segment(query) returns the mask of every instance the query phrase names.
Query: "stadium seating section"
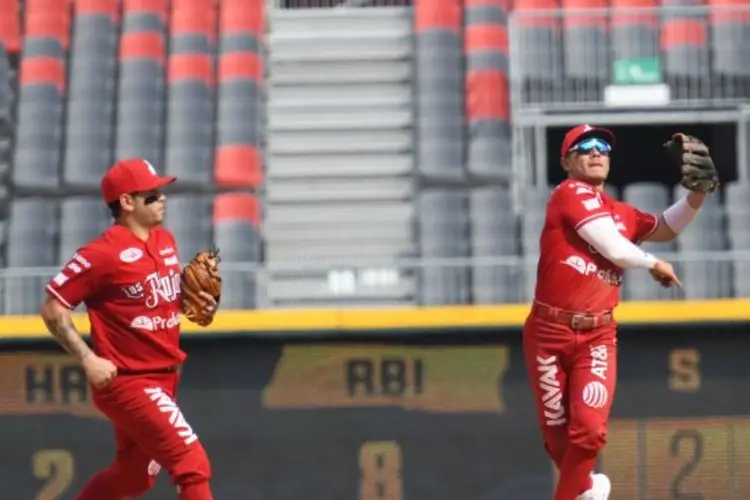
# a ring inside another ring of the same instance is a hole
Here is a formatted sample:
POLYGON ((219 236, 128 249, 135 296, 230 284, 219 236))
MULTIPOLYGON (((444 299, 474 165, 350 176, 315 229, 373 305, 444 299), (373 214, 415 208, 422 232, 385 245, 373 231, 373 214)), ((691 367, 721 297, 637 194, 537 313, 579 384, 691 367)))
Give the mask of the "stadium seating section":
MULTIPOLYGON (((226 269, 225 308, 250 308, 326 305, 509 303, 528 301, 533 293, 538 240, 550 187, 521 187, 522 210, 515 192, 510 88, 515 81, 522 90, 517 105, 600 103, 616 61, 657 61, 675 98, 750 98, 750 9, 743 16, 721 8, 750 7, 747 0, 706 0, 709 14, 686 14, 678 7, 697 4, 691 0, 515 0, 511 9, 523 15, 509 28, 509 0, 423 0, 418 8, 407 1, 376 1, 381 8, 319 9, 342 1, 278 0, 268 13, 263 0, 0 0, 0 268, 40 268, 35 279, 5 277, 0 308, 5 314, 36 311, 43 280, 82 244, 109 224, 108 214, 96 194, 102 173, 117 159, 139 156, 181 181, 170 198, 166 224, 180 240, 182 259, 213 243, 221 249, 226 269), (572 9, 613 7, 612 14, 550 16, 544 9, 572 9), (509 53, 509 32, 517 43, 514 66, 509 53), (459 258, 472 265, 446 265, 459 258)), ((668 249, 686 254, 732 250, 750 251, 749 185, 734 182, 708 205, 699 220, 668 249)), ((692 260, 680 265, 688 298, 750 296, 750 264, 692 260)), ((658 213, 682 192, 661 184, 635 183, 612 195, 658 213)), ((645 279, 631 279, 623 285, 625 298, 654 300, 672 297, 645 279)))

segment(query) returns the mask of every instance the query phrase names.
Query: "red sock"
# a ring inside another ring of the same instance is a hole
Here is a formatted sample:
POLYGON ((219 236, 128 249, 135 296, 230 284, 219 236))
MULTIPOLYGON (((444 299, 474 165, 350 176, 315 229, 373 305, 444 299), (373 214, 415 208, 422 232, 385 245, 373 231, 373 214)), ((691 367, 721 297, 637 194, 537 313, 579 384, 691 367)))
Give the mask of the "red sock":
POLYGON ((554 500, 576 500, 579 495, 591 487, 591 479, 590 475, 596 464, 597 451, 583 449, 573 445, 569 445, 567 449, 560 472, 560 479, 555 493, 554 500))
POLYGON ((180 486, 179 500, 213 500, 213 496, 208 482, 201 482, 197 483, 192 483, 180 486))

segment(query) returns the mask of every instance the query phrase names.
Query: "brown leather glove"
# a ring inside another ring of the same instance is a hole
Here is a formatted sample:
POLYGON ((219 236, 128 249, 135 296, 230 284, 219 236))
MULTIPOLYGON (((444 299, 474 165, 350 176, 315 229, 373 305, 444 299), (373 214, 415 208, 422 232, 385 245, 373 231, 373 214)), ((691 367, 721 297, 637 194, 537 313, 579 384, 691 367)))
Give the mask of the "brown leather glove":
POLYGON ((201 290, 212 296, 218 305, 222 289, 222 281, 218 266, 220 261, 218 249, 199 252, 183 269, 181 276, 182 312, 188 320, 201 326, 207 326, 213 321, 213 315, 205 311, 206 301, 200 294, 201 290))

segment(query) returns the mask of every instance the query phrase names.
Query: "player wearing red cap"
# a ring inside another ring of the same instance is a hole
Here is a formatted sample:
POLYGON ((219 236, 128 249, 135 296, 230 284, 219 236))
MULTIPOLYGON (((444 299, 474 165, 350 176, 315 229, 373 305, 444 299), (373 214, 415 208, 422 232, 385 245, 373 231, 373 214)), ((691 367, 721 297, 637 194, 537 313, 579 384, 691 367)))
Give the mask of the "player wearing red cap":
MULTIPOLYGON (((41 315, 49 331, 66 351, 79 361, 91 385, 95 406, 113 422, 116 444, 116 455, 111 465, 90 480, 77 500, 118 500, 142 495, 151 488, 161 467, 169 472, 182 500, 213 500, 209 484, 211 468, 204 448, 175 401, 180 366, 187 356, 179 348, 181 302, 180 291, 180 265, 176 243, 171 233, 161 226, 164 217, 165 197, 160 190, 177 179, 173 177, 161 177, 145 159, 131 159, 116 163, 104 176, 101 183, 102 197, 113 213, 114 224, 98 237, 79 249, 67 264, 46 286, 47 296, 41 308, 41 315), (69 313, 81 303, 86 305, 91 327, 92 349, 80 338, 69 313)), ((218 305, 210 295, 204 293, 206 313, 213 315, 218 305)))
POLYGON ((561 150, 561 164, 569 177, 554 189, 548 202, 545 224, 541 235, 535 299, 524 327, 523 340, 527 369, 533 389, 546 451, 557 466, 560 476, 554 500, 607 500, 611 489, 610 481, 604 474, 593 474, 598 453, 605 445, 608 419, 616 385, 616 327, 613 311, 619 301, 619 289, 625 268, 640 268, 648 270, 654 279, 664 286, 680 285, 672 265, 641 250, 638 245, 644 241, 671 242, 693 219, 704 201, 704 194, 692 193, 657 216, 642 212, 625 203, 613 200, 602 190, 610 169, 609 155, 614 142, 614 134, 606 129, 581 124, 566 133, 561 150))

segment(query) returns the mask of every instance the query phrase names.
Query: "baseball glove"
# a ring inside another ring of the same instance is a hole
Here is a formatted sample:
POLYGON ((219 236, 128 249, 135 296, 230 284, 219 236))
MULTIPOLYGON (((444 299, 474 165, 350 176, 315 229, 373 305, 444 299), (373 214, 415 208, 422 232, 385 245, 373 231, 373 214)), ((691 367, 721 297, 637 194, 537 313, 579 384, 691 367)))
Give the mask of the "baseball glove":
POLYGON ((663 145, 681 169, 681 185, 691 191, 703 193, 713 192, 719 185, 718 174, 708 148, 701 140, 696 137, 677 132, 663 145))
POLYGON ((201 326, 207 326, 213 321, 213 315, 205 312, 206 300, 200 295, 201 291, 208 293, 219 303, 222 289, 222 281, 219 271, 218 265, 220 261, 218 249, 198 252, 194 257, 184 268, 181 273, 182 312, 188 320, 201 326))

